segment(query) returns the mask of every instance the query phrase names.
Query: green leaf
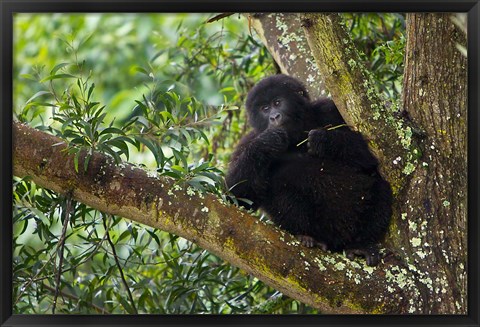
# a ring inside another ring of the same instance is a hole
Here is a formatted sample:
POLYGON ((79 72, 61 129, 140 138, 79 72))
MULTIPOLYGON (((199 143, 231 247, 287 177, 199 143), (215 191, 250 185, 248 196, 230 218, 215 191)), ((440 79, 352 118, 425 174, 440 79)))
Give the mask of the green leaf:
POLYGON ((70 140, 71 145, 72 144, 83 145, 87 145, 87 144, 86 140, 82 137, 81 136, 77 136, 70 140))
POLYGON ((151 75, 150 74, 145 68, 138 66, 134 66, 133 69, 133 71, 141 73, 147 76, 151 75))
POLYGON ((57 79, 73 78, 77 78, 76 76, 69 74, 59 74, 55 75, 51 75, 44 78, 40 80, 40 84, 41 83, 52 80, 57 79))
POLYGON ((197 130, 200 135, 206 143, 208 146, 210 143, 210 142, 207 135, 202 131, 201 130, 197 130))
POLYGON ((140 136, 135 136, 135 139, 146 146, 151 152, 154 156, 158 165, 162 165, 164 156, 163 152, 160 147, 159 147, 153 142, 148 139, 145 138, 140 136))
POLYGON ((212 179, 208 177, 200 175, 197 175, 190 179, 190 181, 195 182, 204 182, 210 185, 215 186, 215 181, 212 179))
POLYGON ((93 150, 91 148, 88 153, 86 155, 84 161, 84 171, 86 172, 88 168, 88 165, 92 156, 92 154, 93 150))
POLYGON ((100 136, 107 133, 112 133, 116 134, 125 135, 124 131, 120 129, 113 127, 109 127, 104 129, 99 133, 99 137, 100 136))
POLYGON ((58 64, 52 69, 50 73, 51 75, 55 75, 56 72, 62 68, 66 67, 67 66, 72 64, 70 63, 62 63, 58 64))
POLYGON ((185 170, 182 166, 176 165, 172 165, 170 168, 175 171, 177 171, 183 174, 187 172, 185 170))
POLYGON ((173 151, 174 156, 177 160, 181 161, 183 165, 185 170, 188 170, 188 164, 187 159, 184 153, 183 153, 172 148, 172 153, 173 151))
POLYGON ((38 97, 46 94, 51 94, 50 92, 46 91, 40 91, 36 93, 26 101, 26 104, 28 104, 33 100, 38 97))
POLYGON ((31 80, 36 81, 37 81, 37 77, 36 79, 33 75, 29 74, 20 74, 20 77, 31 80))
POLYGON ((92 83, 88 91, 87 100, 87 102, 90 98, 93 91, 95 87, 95 85, 96 84, 92 83))
POLYGON ((162 111, 159 113, 162 118, 162 122, 163 120, 164 122, 168 119, 169 119, 174 122, 175 120, 175 118, 170 112, 166 111, 162 111))
POLYGON ((117 139, 112 139, 108 141, 107 140, 106 144, 114 146, 120 150, 120 152, 126 155, 127 161, 129 158, 129 150, 127 145, 124 141, 117 139))
POLYGON ((38 209, 36 208, 31 208, 30 210, 43 222, 41 223, 47 226, 50 226, 50 220, 49 218, 45 216, 45 214, 38 209))
POLYGON ((75 172, 77 173, 79 172, 78 167, 79 157, 81 152, 77 150, 77 151, 74 157, 74 162, 75 172))
POLYGON ((122 162, 121 158, 120 157, 117 152, 112 149, 107 145, 103 144, 99 144, 98 147, 98 149, 105 153, 110 154, 114 159, 117 164, 122 162))

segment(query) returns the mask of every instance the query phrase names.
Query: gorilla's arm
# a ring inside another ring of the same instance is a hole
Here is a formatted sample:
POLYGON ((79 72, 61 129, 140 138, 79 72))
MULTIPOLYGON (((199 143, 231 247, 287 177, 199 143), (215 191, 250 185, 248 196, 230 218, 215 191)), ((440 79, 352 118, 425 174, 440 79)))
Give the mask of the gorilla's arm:
POLYGON ((236 148, 232 156, 229 172, 226 177, 226 182, 232 193, 238 198, 246 198, 254 203, 250 204, 240 200, 239 204, 247 208, 256 210, 262 204, 262 200, 265 198, 269 183, 269 171, 271 162, 285 152, 288 146, 288 138, 287 134, 284 130, 277 128, 272 128, 259 133, 255 131, 251 132, 242 139, 236 148))
POLYGON ((341 126, 346 124, 332 100, 327 98, 323 98, 316 101, 312 102, 312 109, 318 123, 318 129, 314 129, 309 132, 307 145, 311 155, 319 157, 324 157, 343 162, 351 166, 356 167, 367 173, 376 171, 378 165, 378 161, 375 156, 371 153, 366 142, 361 133, 353 131, 347 126, 341 126))
POLYGON ((308 153, 314 156, 329 158, 334 160, 343 162, 353 167, 359 168, 363 171, 368 173, 375 172, 379 164, 377 160, 370 151, 366 142, 360 133, 352 131, 347 126, 336 129, 328 130, 326 127, 309 131, 308 140, 308 153))

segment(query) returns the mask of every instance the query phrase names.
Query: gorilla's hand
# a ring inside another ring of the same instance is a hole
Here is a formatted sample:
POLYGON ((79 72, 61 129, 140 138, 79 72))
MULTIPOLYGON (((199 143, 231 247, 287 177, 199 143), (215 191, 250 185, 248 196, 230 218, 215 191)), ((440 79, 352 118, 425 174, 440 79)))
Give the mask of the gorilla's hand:
POLYGON ((310 155, 318 157, 323 157, 325 154, 325 143, 327 139, 327 134, 326 136, 327 131, 324 127, 319 129, 315 129, 310 131, 308 135, 308 143, 307 141, 308 152, 310 155))
POLYGON ((283 129, 274 127, 276 128, 269 128, 259 134, 255 140, 256 142, 257 149, 265 153, 271 154, 275 155, 276 154, 282 153, 286 151, 289 145, 289 138, 287 132, 283 129))

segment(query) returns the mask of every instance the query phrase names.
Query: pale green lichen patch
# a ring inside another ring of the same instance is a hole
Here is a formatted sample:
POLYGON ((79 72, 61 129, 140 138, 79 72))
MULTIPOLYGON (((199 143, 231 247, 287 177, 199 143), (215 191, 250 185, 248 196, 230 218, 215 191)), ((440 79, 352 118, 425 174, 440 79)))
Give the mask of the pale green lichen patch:
POLYGON ((188 186, 186 191, 187 195, 192 196, 196 195, 195 194, 195 189, 194 189, 190 186, 188 186))
POLYGON ((414 221, 408 221, 409 229, 412 231, 416 231, 418 227, 417 223, 414 221))
POLYGON ((335 259, 331 256, 325 256, 324 259, 324 261, 333 265, 337 263, 336 262, 335 259))
POLYGON ((327 268, 323 265, 322 260, 319 259, 321 258, 315 257, 313 260, 317 265, 320 271, 325 271, 326 269, 327 268))
POLYGON ((175 184, 174 186, 173 184, 173 189, 176 191, 181 191, 182 189, 182 188, 179 184, 175 184))
POLYGON ((419 238, 415 237, 411 239, 410 242, 411 243, 413 247, 417 247, 420 246, 421 243, 421 239, 419 238))
POLYGON ((401 268, 397 266, 393 266, 391 269, 387 270, 385 275, 389 286, 390 287, 389 291, 393 293, 396 289, 407 290, 407 289, 416 295, 419 295, 419 292, 414 282, 411 278, 408 272, 405 268, 401 268))
POLYGON ((417 166, 412 163, 413 162, 408 162, 405 166, 403 170, 402 171, 405 175, 409 175, 415 171, 416 167, 417 166))
POLYGON ((358 262, 354 261, 350 261, 350 265, 354 268, 356 269, 360 269, 362 267, 358 262))
POLYGON ((334 267, 335 270, 344 270, 345 268, 345 264, 341 262, 339 262, 335 264, 334 267))
POLYGON ((369 266, 365 266, 363 270, 369 274, 370 276, 374 271, 374 267, 369 266))
POLYGON ((357 62, 352 58, 348 61, 348 64, 352 69, 356 67, 357 66, 357 62))
POLYGON ((287 245, 292 246, 299 246, 301 244, 300 241, 296 240, 293 240, 289 242, 286 242, 287 245))
POLYGON ((426 253, 420 250, 416 252, 416 255, 420 257, 422 259, 424 259, 427 255, 426 253))

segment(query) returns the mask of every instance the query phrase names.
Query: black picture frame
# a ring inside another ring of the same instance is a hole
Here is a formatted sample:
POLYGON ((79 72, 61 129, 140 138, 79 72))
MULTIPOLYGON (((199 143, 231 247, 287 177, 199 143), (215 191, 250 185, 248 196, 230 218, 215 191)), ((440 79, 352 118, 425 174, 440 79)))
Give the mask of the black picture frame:
POLYGON ((161 1, 91 0, 75 1, 41 0, 35 1, 13 0, 1 0, 0 77, 1 75, 0 96, 2 105, 0 124, 1 141, 0 180, 0 206, 2 221, 0 232, 0 326, 77 325, 104 326, 114 325, 133 326, 233 325, 238 326, 261 326, 276 325, 281 326, 326 325, 348 326, 352 325, 391 325, 402 326, 411 325, 434 326, 479 326, 479 248, 479 215, 478 210, 480 122, 479 118, 480 70, 479 46, 480 42, 479 28, 480 5, 478 0, 443 0, 419 1, 409 0, 377 1, 339 0, 333 1, 309 0, 279 0, 275 1, 259 0, 228 1, 212 0, 199 1, 191 0, 161 1), (314 11, 341 12, 463 12, 468 13, 468 226, 468 315, 462 315, 308 315, 173 315, 113 315, 109 316, 91 315, 12 315, 12 160, 12 77, 13 56, 12 52, 13 32, 13 13, 23 13, 73 12, 80 13, 111 12, 133 12, 138 13, 149 12, 311 12, 314 11))

